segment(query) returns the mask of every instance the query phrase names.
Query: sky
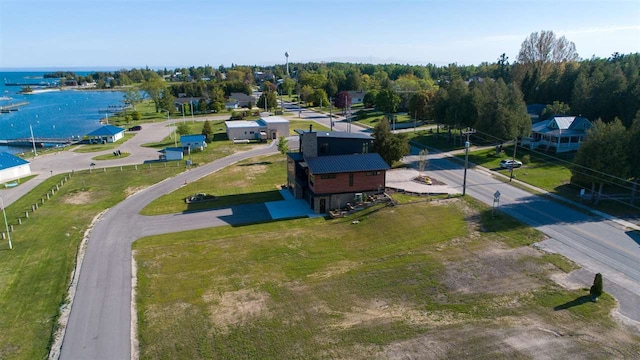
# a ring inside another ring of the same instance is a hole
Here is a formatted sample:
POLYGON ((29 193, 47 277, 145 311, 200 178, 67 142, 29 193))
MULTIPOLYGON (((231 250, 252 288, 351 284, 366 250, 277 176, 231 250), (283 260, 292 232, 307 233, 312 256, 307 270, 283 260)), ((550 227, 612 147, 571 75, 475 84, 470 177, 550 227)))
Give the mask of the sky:
POLYGON ((321 1, 295 0, 230 1, 226 0, 0 0, 0 70, 25 69, 115 69, 147 66, 154 69, 212 65, 269 65, 285 63, 285 52, 289 53, 289 62, 330 62, 334 61, 367 63, 436 64, 478 65, 483 62, 494 63, 503 52, 514 62, 522 43, 531 33, 548 30, 575 43, 579 56, 584 59, 595 57, 605 58, 616 52, 624 54, 640 52, 640 0, 441 0, 325 0, 321 1))

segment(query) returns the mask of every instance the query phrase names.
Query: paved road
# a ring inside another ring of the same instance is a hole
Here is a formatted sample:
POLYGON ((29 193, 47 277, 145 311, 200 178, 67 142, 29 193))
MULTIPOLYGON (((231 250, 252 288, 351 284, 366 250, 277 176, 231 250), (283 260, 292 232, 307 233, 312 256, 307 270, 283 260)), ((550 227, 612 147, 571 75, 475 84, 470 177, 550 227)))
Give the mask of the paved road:
MULTIPOLYGON (((180 187, 186 178, 191 181, 242 159, 276 151, 274 147, 264 148, 232 155, 160 183, 130 197, 106 213, 91 234, 62 350, 62 359, 124 359, 130 357, 131 251, 131 243, 139 237, 251 220, 252 214, 265 214, 260 208, 241 207, 231 210, 222 210, 182 215, 167 215, 156 217, 146 217, 136 214, 147 204, 159 196, 180 187)), ((607 280, 615 285, 606 289, 624 303, 620 310, 631 318, 640 319, 637 306, 629 305, 620 297, 640 295, 640 239, 611 222, 583 214, 563 205, 525 192, 495 179, 483 171, 473 169, 468 172, 467 193, 488 204, 493 203, 493 193, 499 189, 501 193, 501 210, 541 230, 551 238, 540 246, 557 251, 592 271, 602 272, 607 280)), ((462 168, 459 164, 433 154, 430 163, 430 175, 456 188, 462 183, 462 168)), ((328 117, 303 109, 301 117, 330 126, 328 117)), ((334 130, 344 131, 349 127, 344 121, 338 121, 334 123, 334 130)), ((371 132, 353 125, 351 131, 371 132)))
POLYGON ((61 359, 129 359, 131 352, 131 269, 132 261, 131 244, 137 239, 144 236, 231 224, 236 224, 264 220, 268 213, 263 205, 250 205, 234 207, 230 209, 150 217, 138 215, 139 211, 159 196, 173 191, 183 185, 186 179, 190 182, 244 159, 277 152, 274 144, 249 151, 231 155, 164 181, 133 195, 106 212, 94 228, 89 239, 69 320, 61 352, 61 359))
MULTIPOLYGON (((574 208, 541 196, 534 195, 495 178, 487 169, 477 167, 468 171, 467 182, 467 194, 492 207, 495 193, 498 189, 501 193, 499 210, 506 213, 546 234, 550 238, 536 245, 542 249, 561 254, 580 265, 591 274, 602 273, 606 282, 612 283, 605 290, 614 295, 621 304, 620 311, 626 317, 640 322, 640 278, 640 233, 613 221, 585 212, 578 211, 574 208)), ((461 164, 448 158, 446 154, 430 154, 429 168, 426 175, 446 183, 461 193, 464 169, 461 164)), ((329 126, 328 116, 320 116, 312 111, 303 110, 300 116, 329 126)), ((344 132, 349 126, 341 117, 340 121, 334 122, 334 128, 344 132)), ((351 131, 370 133, 371 129, 367 129, 351 124, 351 131)), ((592 279, 587 282, 583 276, 584 286, 590 286, 592 279)), ((292 110, 298 106, 290 106, 292 110)))

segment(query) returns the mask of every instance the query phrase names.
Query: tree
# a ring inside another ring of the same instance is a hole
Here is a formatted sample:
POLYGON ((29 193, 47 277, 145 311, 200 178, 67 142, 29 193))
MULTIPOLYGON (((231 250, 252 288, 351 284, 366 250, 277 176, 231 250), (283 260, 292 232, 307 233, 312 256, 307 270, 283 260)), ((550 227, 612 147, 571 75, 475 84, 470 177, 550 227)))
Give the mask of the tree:
POLYGON ((136 110, 136 106, 142 101, 142 96, 138 90, 134 89, 128 89, 124 96, 124 100, 125 104, 131 105, 134 111, 136 110))
POLYGON ((314 91, 314 89, 309 85, 303 85, 300 91, 300 95, 301 99, 302 100, 308 103, 310 101, 309 99, 313 93, 314 91))
POLYGON ((379 91, 375 90, 371 90, 367 92, 366 91, 363 101, 365 108, 371 108, 375 106, 376 97, 379 91))
POLYGON ((540 119, 543 120, 549 119, 555 115, 570 115, 570 109, 569 105, 558 101, 554 101, 552 105, 547 105, 543 110, 540 116, 540 119))
POLYGON ((564 36, 557 38, 553 31, 547 31, 543 30, 540 32, 533 32, 528 38, 523 41, 518 57, 519 62, 526 65, 528 69, 532 71, 538 69, 543 79, 549 72, 549 64, 571 61, 575 61, 579 59, 574 43, 567 40, 564 36))
POLYGON ((160 108, 164 109, 172 113, 175 111, 175 107, 174 102, 175 99, 171 92, 168 88, 166 88, 162 90, 161 95, 158 101, 157 107, 160 108))
POLYGON ((587 139, 582 143, 575 156, 574 162, 575 166, 571 168, 574 179, 580 182, 591 182, 592 202, 597 205, 601 196, 603 187, 605 183, 628 178, 630 173, 630 163, 628 159, 629 133, 619 119, 608 124, 598 119, 587 132, 587 139), (594 188, 599 185, 597 193, 594 188))
POLYGON ((211 127, 211 124, 209 120, 206 120, 203 125, 202 134, 203 135, 205 135, 206 139, 207 142, 211 142, 213 138, 213 131, 211 127))
POLYGON ((394 90, 388 89, 383 89, 377 94, 376 99, 376 108, 386 114, 392 114, 397 112, 398 106, 400 103, 401 99, 394 90))
POLYGON ((161 107, 160 102, 165 85, 164 81, 158 77, 154 77, 147 81, 143 81, 140 87, 143 91, 145 91, 147 95, 154 103, 156 112, 158 112, 161 107))
POLYGON ((432 91, 428 91, 424 91, 416 92, 411 97, 409 101, 409 108, 408 108, 410 116, 415 116, 416 119, 426 119, 431 112, 430 108, 431 104, 431 100, 434 94, 432 91))
POLYGON ((597 273, 594 278, 594 280, 593 284, 590 289, 590 293, 593 301, 597 301, 598 297, 602 296, 603 290, 603 278, 601 273, 597 273))
POLYGON ((282 93, 289 95, 291 95, 296 85, 296 81, 288 77, 283 80, 283 81, 280 85, 282 89, 282 93))
POLYGON ((284 155, 285 154, 290 151, 289 150, 288 141, 284 136, 280 136, 278 140, 278 144, 277 147, 279 152, 284 155))
POLYGON ((257 106, 266 110, 270 109, 274 109, 278 107, 277 98, 275 92, 270 91, 266 91, 264 92, 263 92, 258 100, 257 106), (266 100, 266 104, 267 108, 265 108, 265 98, 266 100))
POLYGON ((186 135, 190 133, 190 131, 189 126, 185 123, 183 122, 179 124, 176 129, 176 133, 180 135, 186 135))
POLYGON ((378 153, 390 167, 396 161, 400 160, 404 156, 408 154, 410 150, 408 139, 405 133, 395 134, 391 133, 388 121, 384 117, 374 129, 373 133, 374 141, 374 151, 378 153))
POLYGON ((309 100, 312 104, 314 106, 318 106, 322 105, 324 106, 328 106, 329 102, 327 95, 324 89, 316 89, 313 93, 309 98, 309 100))
POLYGON ((424 172, 425 169, 428 165, 428 151, 427 149, 423 149, 419 152, 418 165, 418 169, 420 173, 424 172))
POLYGON ((337 108, 341 108, 345 113, 347 108, 351 106, 352 102, 351 96, 349 95, 348 91, 340 91, 336 96, 334 100, 334 104, 337 108))

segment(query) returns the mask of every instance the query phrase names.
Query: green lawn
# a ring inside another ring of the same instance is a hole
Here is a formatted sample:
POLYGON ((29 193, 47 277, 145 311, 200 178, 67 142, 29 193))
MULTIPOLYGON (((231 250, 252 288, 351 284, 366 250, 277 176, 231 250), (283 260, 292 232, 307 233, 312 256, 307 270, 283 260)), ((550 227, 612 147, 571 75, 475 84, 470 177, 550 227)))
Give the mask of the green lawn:
POLYGON ((115 155, 112 153, 100 155, 92 158, 92 160, 114 160, 118 159, 125 158, 131 155, 130 153, 125 152, 121 152, 120 155, 115 155))
POLYGON ((441 127, 439 131, 435 128, 424 130, 420 130, 416 132, 410 132, 406 133, 410 140, 422 146, 437 149, 441 151, 448 151, 464 149, 464 143, 455 140, 456 136, 449 137, 448 132, 441 127))
POLYGON ((136 135, 133 133, 126 133, 123 138, 113 143, 99 144, 86 144, 82 146, 78 147, 73 150, 74 152, 83 153, 99 152, 107 150, 113 150, 136 135))
POLYGON ((296 135, 295 130, 299 130, 308 131, 311 124, 314 131, 330 131, 330 128, 327 127, 313 121, 303 120, 298 120, 294 118, 289 118, 290 124, 290 135, 296 135))
MULTIPOLYGON (((352 358, 359 359, 398 357, 429 349, 444 334, 440 358, 465 358, 465 353, 488 355, 499 349, 502 358, 527 358, 525 350, 506 346, 516 331, 531 335, 543 327, 571 335, 588 328, 593 337, 571 336, 565 338, 557 358, 586 357, 596 353, 601 357, 632 356, 640 350, 640 338, 632 335, 616 336, 622 329, 608 315, 616 302, 606 294, 596 303, 572 304, 585 296, 585 290, 565 291, 548 279, 550 272, 562 272, 567 265, 556 266, 535 251, 522 246, 541 239, 540 234, 503 215, 489 223, 488 208, 457 199, 435 203, 424 202, 383 208, 374 207, 340 220, 303 219, 237 227, 224 227, 144 238, 134 243, 138 272, 138 305, 140 359, 352 358), (477 224, 466 222, 470 218, 476 218, 477 224)), ((541 335, 551 346, 557 338, 541 335)))
POLYGON ((153 215, 191 211, 235 205, 281 200, 283 198, 278 191, 278 186, 286 182, 286 159, 284 155, 278 154, 265 157, 243 161, 211 174, 197 181, 188 184, 173 192, 162 196, 155 200, 142 210, 142 215, 153 215), (197 193, 204 193, 217 196, 215 200, 208 202, 189 204, 185 203, 184 198, 197 193))
MULTIPOLYGON (((6 209, 9 223, 16 227, 12 234, 13 250, 8 250, 6 240, 0 243, 0 306, 3 314, 0 318, 0 359, 41 359, 47 357, 52 335, 56 328, 59 309, 66 297, 68 283, 80 241, 94 216, 105 209, 113 206, 138 189, 148 186, 177 173, 181 168, 166 168, 156 165, 151 168, 139 166, 137 171, 132 167, 124 167, 122 173, 119 169, 109 169, 105 172, 77 172, 43 206, 41 200, 49 190, 59 184, 64 175, 53 175, 6 209), (41 205, 26 219, 24 214, 36 201, 41 205), (18 225, 17 217, 22 217, 23 225, 18 225)), ((3 231, 4 222, 0 220, 3 231)))

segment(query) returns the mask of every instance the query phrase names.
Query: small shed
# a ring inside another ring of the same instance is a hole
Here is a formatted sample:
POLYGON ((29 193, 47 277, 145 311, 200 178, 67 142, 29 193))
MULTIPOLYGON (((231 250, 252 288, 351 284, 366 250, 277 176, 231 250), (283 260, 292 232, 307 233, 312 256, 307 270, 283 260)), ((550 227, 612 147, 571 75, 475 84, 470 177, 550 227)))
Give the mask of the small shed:
POLYGON ((90 144, 97 143, 113 143, 123 138, 124 136, 125 129, 121 128, 111 125, 105 125, 90 133, 87 136, 90 144))
POLYGON ((27 176, 31 174, 30 163, 23 159, 15 156, 6 152, 0 152, 0 182, 5 182, 11 180, 18 179, 27 176))
POLYGON ((206 140, 206 136, 201 134, 192 134, 190 135, 182 135, 180 138, 180 143, 183 149, 190 151, 188 152, 195 151, 203 151, 207 147, 206 140))
POLYGON ((281 136, 289 137, 289 120, 280 116, 264 116, 258 121, 263 127, 262 131, 266 132, 268 138, 272 139, 276 139, 281 136))
POLYGON ((176 147, 168 147, 163 150, 159 151, 162 153, 159 157, 160 162, 161 161, 171 161, 182 160, 184 156, 184 153, 182 148, 176 147))

